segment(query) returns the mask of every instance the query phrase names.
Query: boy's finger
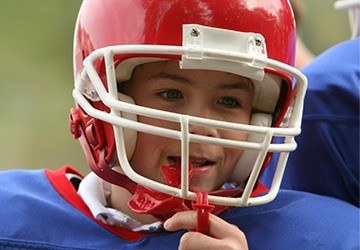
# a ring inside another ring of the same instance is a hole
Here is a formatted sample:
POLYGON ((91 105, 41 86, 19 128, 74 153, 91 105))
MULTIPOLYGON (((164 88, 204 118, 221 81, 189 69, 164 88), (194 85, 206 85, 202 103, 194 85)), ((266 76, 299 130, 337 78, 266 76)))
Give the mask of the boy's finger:
POLYGON ((196 211, 187 211, 183 212, 179 212, 174 215, 164 223, 164 228, 169 231, 174 231, 182 229, 187 229, 192 230, 196 229, 197 222, 197 218, 196 211))
POLYGON ((183 235, 180 241, 179 246, 179 250, 186 249, 220 249, 217 243, 218 240, 207 236, 203 234, 195 232, 188 232, 183 235))
MULTIPOLYGON (((196 230, 197 224, 197 215, 196 211, 186 211, 184 212, 180 212, 176 214, 165 222, 164 226, 166 230, 170 231, 174 231, 182 229, 196 230)), ((230 234, 242 234, 242 232, 235 226, 226 222, 220 218, 214 215, 210 214, 210 235, 219 239, 227 237, 230 234)))
POLYGON ((242 239, 238 241, 234 240, 234 238, 224 239, 219 239, 213 238, 203 234, 195 232, 188 232, 183 235, 181 239, 179 244, 179 248, 180 250, 185 249, 205 249, 209 250, 214 249, 235 249, 239 250, 244 249, 248 249, 246 238, 242 239))

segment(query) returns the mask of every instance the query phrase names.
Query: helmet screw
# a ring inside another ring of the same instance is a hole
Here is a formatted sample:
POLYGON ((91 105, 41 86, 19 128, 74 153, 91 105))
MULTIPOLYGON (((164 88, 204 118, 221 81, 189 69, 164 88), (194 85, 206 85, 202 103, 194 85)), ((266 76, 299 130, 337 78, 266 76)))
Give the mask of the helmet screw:
POLYGON ((92 89, 90 92, 90 95, 92 99, 94 99, 98 98, 98 94, 97 94, 96 90, 92 89))
POLYGON ((259 47, 262 46, 262 42, 259 38, 255 38, 254 41, 255 41, 255 45, 259 47))
POLYGON ((197 28, 192 28, 190 32, 190 35, 194 37, 198 37, 200 34, 200 30, 197 28))

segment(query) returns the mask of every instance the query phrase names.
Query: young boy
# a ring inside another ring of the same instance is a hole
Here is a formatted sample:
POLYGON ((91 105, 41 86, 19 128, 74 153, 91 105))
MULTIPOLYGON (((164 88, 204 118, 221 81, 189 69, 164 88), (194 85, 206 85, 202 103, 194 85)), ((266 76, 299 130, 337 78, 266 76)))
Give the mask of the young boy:
POLYGON ((0 246, 16 248, 149 249, 160 248, 173 249, 266 248, 271 249, 356 248, 358 233, 354 219, 358 211, 351 206, 333 199, 292 191, 281 191, 276 200, 268 204, 277 194, 288 153, 295 148, 293 137, 299 133, 302 105, 307 81, 300 72, 293 68, 295 41, 295 30, 292 12, 287 1, 228 1, 224 4, 217 1, 145 1, 85 0, 82 5, 76 27, 74 49, 75 71, 75 87, 73 95, 77 105, 70 113, 71 131, 82 147, 93 172, 81 180, 78 173, 68 166, 56 171, 10 171, 0 175, 1 182, 6 188, 0 194, 2 202, 1 213, 0 246), (274 180, 269 190, 258 181, 258 176, 267 163, 272 152, 282 152, 274 180), (283 144, 272 144, 273 136, 285 137, 283 144))

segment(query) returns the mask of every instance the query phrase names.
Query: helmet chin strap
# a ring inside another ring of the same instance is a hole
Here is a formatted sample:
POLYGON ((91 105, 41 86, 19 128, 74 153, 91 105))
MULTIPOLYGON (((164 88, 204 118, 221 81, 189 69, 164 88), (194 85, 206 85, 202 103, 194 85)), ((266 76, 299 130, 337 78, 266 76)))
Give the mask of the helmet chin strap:
MULTIPOLYGON (((208 193, 198 190, 194 190, 198 197, 197 202, 193 202, 177 197, 166 194, 150 189, 139 184, 136 189, 131 199, 128 203, 129 207, 134 211, 141 214, 151 214, 160 221, 163 222, 178 212, 192 210, 196 210, 198 214, 198 225, 197 230, 208 235, 209 225, 209 214, 210 212, 217 215, 230 209, 232 207, 217 205, 209 205, 207 198, 208 193)), ((181 188, 181 163, 179 162, 169 166, 162 166, 162 168, 166 184, 177 188, 181 188)), ((239 189, 227 189, 223 190, 211 191, 209 194, 218 196, 229 197, 237 197, 242 194, 243 190, 239 189)), ((259 183, 257 187, 253 192, 254 196, 266 191, 266 188, 259 183)), ((189 179, 191 182, 193 167, 191 163, 189 163, 189 179)))

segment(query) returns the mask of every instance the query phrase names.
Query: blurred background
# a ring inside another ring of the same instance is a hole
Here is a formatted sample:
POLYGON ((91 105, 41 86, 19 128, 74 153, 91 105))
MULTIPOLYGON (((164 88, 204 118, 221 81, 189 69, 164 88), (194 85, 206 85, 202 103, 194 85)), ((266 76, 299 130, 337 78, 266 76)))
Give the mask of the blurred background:
MULTIPOLYGON (((0 0, 0 131, 0 169, 34 169, 45 168, 56 169, 68 163, 84 173, 88 172, 84 155, 80 147, 69 132, 68 125, 68 113, 73 104, 73 100, 71 94, 73 86, 72 57, 72 48, 73 30, 81 0, 33 0, 29 1, 17 0, 0 0)), ((302 4, 301 14, 301 20, 298 26, 299 33, 310 52, 316 55, 339 42, 346 40, 351 36, 347 21, 347 13, 343 11, 337 11, 333 9, 334 0, 295 0, 302 4)))

